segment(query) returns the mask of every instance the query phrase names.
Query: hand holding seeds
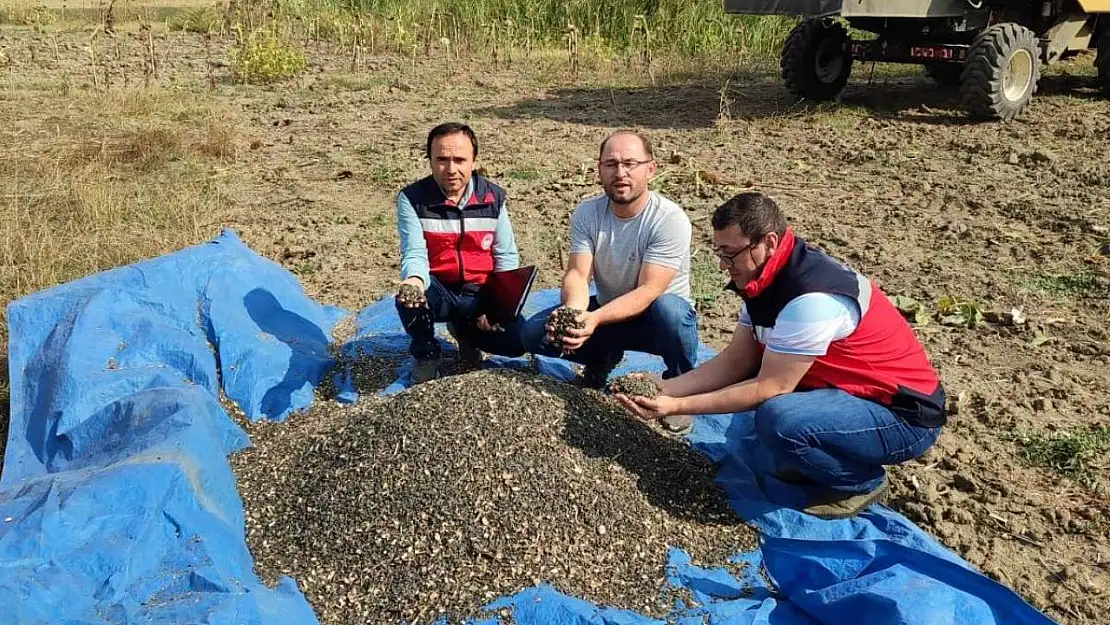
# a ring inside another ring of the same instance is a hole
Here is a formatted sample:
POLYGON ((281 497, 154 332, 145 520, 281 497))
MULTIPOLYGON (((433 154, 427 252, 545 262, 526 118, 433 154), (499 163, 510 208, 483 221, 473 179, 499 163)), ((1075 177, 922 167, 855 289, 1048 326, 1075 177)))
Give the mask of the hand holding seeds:
POLYGON ((661 389, 656 377, 641 373, 634 373, 622 376, 613 380, 608 387, 609 392, 615 395, 623 395, 633 397, 639 397, 654 398, 661 394, 661 389))
POLYGON ((427 305, 425 294, 418 284, 408 281, 404 281, 401 285, 396 296, 398 301, 404 306, 408 308, 417 308, 427 305))
MULTIPOLYGON (((550 315, 546 328, 548 332, 549 339, 552 343, 565 348, 569 347, 566 339, 570 338, 568 331, 580 329, 585 326, 580 319, 584 312, 578 309, 568 307, 564 305, 557 308, 550 315)), ((566 351, 573 351, 572 348, 566 351)), ((580 346, 581 342, 576 346, 580 346)))

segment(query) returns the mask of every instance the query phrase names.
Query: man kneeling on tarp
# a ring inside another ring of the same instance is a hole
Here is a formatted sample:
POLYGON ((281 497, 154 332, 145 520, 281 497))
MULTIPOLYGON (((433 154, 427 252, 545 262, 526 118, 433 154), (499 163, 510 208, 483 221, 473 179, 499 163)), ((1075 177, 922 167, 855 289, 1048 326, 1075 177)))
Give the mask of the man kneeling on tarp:
POLYGON ((409 351, 417 361, 410 378, 416 384, 437 377, 442 349, 434 334, 434 322, 447 322, 449 331, 458 343, 460 359, 474 364, 481 359, 481 350, 513 358, 525 354, 519 335, 520 318, 500 324, 491 321, 482 311, 480 291, 493 272, 517 269, 519 256, 503 189, 486 178, 473 172, 479 144, 470 126, 448 122, 432 129, 427 136, 426 151, 432 174, 405 187, 397 196, 397 216, 401 247, 401 272, 403 281, 396 300, 400 319, 411 340, 409 351))
POLYGON ((642 418, 747 412, 735 418, 752 418, 760 443, 775 456, 780 481, 802 486, 811 497, 803 510, 824 518, 849 518, 878 499, 888 486, 884 467, 918 457, 933 445, 946 421, 944 390, 922 345, 892 302, 868 279, 797 237, 773 199, 756 192, 736 196, 717 209, 712 220, 717 257, 743 302, 732 342, 714 359, 679 377, 658 381, 662 393, 656 398, 617 396, 624 406, 642 418))

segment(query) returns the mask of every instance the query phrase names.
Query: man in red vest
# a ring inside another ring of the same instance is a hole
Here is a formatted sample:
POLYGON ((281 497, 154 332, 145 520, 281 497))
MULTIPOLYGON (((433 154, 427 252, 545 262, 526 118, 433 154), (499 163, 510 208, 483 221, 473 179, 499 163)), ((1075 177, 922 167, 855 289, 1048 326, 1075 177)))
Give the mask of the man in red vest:
POLYGON ((442 348, 434 334, 434 322, 447 322, 449 330, 458 343, 461 358, 472 363, 480 360, 482 351, 517 358, 525 353, 520 340, 520 320, 495 326, 480 312, 479 291, 491 272, 518 268, 519 256, 503 189, 484 177, 474 173, 479 144, 473 130, 464 124, 446 123, 435 127, 427 135, 426 152, 433 173, 404 188, 397 196, 397 218, 401 244, 401 284, 415 286, 424 296, 415 301, 400 297, 396 300, 398 315, 411 340, 409 351, 417 361, 409 379, 415 384, 437 377, 442 348))
POLYGON ((744 193, 729 200, 713 214, 714 241, 721 268, 731 276, 730 286, 744 300, 732 342, 712 360, 679 377, 660 381, 662 393, 656 398, 617 396, 624 406, 642 418, 663 418, 676 415, 744 413, 735 418, 752 418, 760 442, 775 456, 780 480, 803 487, 810 497, 804 511, 826 519, 850 517, 878 499, 888 486, 884 465, 898 464, 919 456, 933 445, 946 421, 945 396, 941 381, 912 329, 886 295, 870 280, 797 237, 773 199, 758 193, 744 193))

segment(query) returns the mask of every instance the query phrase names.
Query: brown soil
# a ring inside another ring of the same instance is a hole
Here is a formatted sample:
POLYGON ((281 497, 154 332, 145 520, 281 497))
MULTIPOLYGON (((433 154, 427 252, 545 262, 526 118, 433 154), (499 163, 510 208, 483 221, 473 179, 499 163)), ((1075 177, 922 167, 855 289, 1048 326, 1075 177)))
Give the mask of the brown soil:
MULTIPOLYGON (((1107 270, 1110 257, 1110 105, 1094 91, 1087 56, 1046 78, 1028 114, 1013 123, 969 123, 954 94, 917 77, 854 80, 838 105, 796 108, 773 74, 714 75, 628 87, 574 78, 548 58, 501 68, 447 58, 410 59, 367 55, 353 76, 348 53, 313 49, 309 73, 295 84, 262 88, 227 84, 226 48, 217 44, 210 64, 201 38, 173 35, 156 43, 169 52, 158 83, 182 89, 183 97, 215 98, 237 108, 245 124, 244 155, 221 177, 234 217, 221 224, 237 228, 252 247, 296 272, 313 297, 355 309, 396 290, 398 258, 392 205, 398 188, 428 171, 421 154, 426 130, 447 118, 472 122, 482 140, 482 165, 507 188, 523 261, 540 266, 540 288, 557 284, 574 202, 597 191, 593 168, 598 141, 613 128, 632 125, 651 133, 661 165, 656 187, 686 208, 694 223, 703 339, 720 348, 731 335, 738 307, 734 295, 723 293, 708 250, 708 215, 720 201, 743 189, 758 188, 773 194, 788 211, 798 232, 877 280, 885 291, 922 301, 933 321, 918 330, 959 409, 929 458, 896 471, 894 504, 978 567, 1015 589, 1062 624, 1103 623, 1110 585, 1110 546, 1106 521, 1110 505, 1105 488, 1082 486, 1041 467, 1025 466, 1005 434, 1015 431, 1051 431, 1110 424, 1107 270), (931 313, 945 296, 974 301, 985 311, 1007 313, 1018 307, 1026 322, 946 325, 931 313)), ((86 35, 60 36, 55 60, 53 42, 45 35, 10 30, 1 37, 17 80, 69 81, 76 89, 90 83, 86 35)), ((141 84, 143 40, 122 35, 116 84, 141 84)), ((45 89, 26 114, 42 116, 44 133, 61 98, 45 89)), ((1108 476, 1104 457, 1098 475, 1108 476)))

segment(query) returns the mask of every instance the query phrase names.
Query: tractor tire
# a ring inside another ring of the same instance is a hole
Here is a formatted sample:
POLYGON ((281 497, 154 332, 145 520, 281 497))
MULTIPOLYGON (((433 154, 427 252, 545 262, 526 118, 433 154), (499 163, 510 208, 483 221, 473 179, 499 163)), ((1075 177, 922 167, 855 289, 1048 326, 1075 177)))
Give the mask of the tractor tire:
POLYGON ((948 87, 953 87, 961 84, 961 79, 964 65, 957 63, 931 63, 924 66, 926 77, 930 78, 935 81, 938 85, 948 87))
POLYGON ((1100 36, 1097 43, 1097 53, 1095 62, 1095 66, 1097 71, 1097 81, 1100 88, 1107 97, 1110 97, 1110 30, 1105 30, 1100 36))
POLYGON ((971 46, 961 77, 961 92, 965 107, 973 117, 1007 120, 1014 119, 1026 109, 1037 90, 1041 68, 1039 43, 1036 34, 1027 28, 1013 23, 1004 23, 990 26, 979 33, 971 46))
POLYGON ((811 19, 800 24, 791 31, 784 45, 780 62, 782 77, 789 92, 797 98, 818 101, 833 100, 844 88, 850 74, 853 59, 849 49, 850 38, 847 29, 841 24, 825 19, 811 19))

